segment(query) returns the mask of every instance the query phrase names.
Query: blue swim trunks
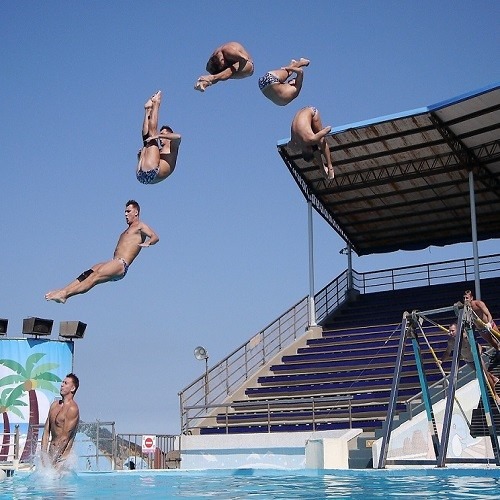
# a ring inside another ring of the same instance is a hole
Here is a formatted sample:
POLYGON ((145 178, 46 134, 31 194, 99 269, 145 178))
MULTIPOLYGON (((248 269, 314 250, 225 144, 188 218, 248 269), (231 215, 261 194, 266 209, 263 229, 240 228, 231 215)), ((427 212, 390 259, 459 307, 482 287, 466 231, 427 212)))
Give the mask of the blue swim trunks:
POLYGON ((279 79, 274 75, 271 73, 267 72, 264 76, 260 77, 258 81, 259 88, 261 91, 268 86, 277 83, 281 83, 279 79))
POLYGON ((158 175, 160 167, 159 168, 159 164, 156 168, 146 171, 144 171, 141 169, 137 171, 136 176, 138 181, 144 184, 149 184, 153 183, 158 175))
POLYGON ((123 258, 117 258, 114 260, 120 260, 123 265, 124 270, 122 275, 114 278, 110 281, 118 281, 124 278, 126 275, 128 271, 129 265, 123 258))

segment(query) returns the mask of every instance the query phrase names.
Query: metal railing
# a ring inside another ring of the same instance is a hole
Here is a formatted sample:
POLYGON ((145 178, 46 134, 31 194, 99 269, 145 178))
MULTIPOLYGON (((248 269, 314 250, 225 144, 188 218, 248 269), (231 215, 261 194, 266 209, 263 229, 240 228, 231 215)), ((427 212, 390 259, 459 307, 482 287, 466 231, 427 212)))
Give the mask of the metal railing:
POLYGON ((19 446, 19 426, 15 424, 15 431, 12 433, 0 433, 0 470, 7 471, 7 475, 11 475, 12 471, 17 469, 19 464, 20 449, 19 446))
MULTIPOLYGON (((77 457, 85 463, 85 470, 102 470, 101 467, 108 468, 114 469, 116 455, 115 434, 115 423, 98 421, 89 423, 80 421, 77 431, 79 438, 74 442, 73 450, 78 449, 77 457)), ((39 431, 35 433, 38 437, 35 445, 32 446, 33 454, 24 462, 28 466, 33 466, 36 458, 41 449, 41 441, 44 425, 41 424, 33 426, 39 431)))
POLYGON ((115 469, 116 457, 116 445, 115 422, 105 422, 97 421, 88 423, 82 422, 79 423, 78 431, 80 435, 86 437, 79 440, 80 449, 87 449, 86 453, 79 452, 79 457, 85 461, 86 470, 101 470, 101 464, 111 461, 111 469, 115 469))
MULTIPOLYGON (((179 445, 179 436, 169 435, 156 435, 156 446, 152 453, 144 453, 142 447, 143 434, 115 434, 115 422, 80 422, 78 427, 77 436, 73 448, 77 456, 79 469, 100 471, 105 470, 117 470, 135 468, 159 469, 178 468, 180 460, 179 445), (131 461, 135 467, 129 466, 131 461)), ((16 425, 16 432, 10 435, 10 449, 8 457, 12 461, 18 460, 15 464, 19 462, 19 429, 16 425)), ((36 463, 36 458, 41 448, 41 437, 44 425, 37 425, 39 438, 33 449, 33 456, 29 457, 24 466, 31 467, 36 463)), ((0 468, 7 469, 4 464, 9 465, 6 461, 0 460, 0 468)), ((0 433, 0 439, 4 436, 0 433)))
MULTIPOLYGON (((190 431, 189 425, 196 425, 196 419, 204 418, 206 413, 203 409, 220 405, 247 380, 266 364, 278 353, 304 334, 308 326, 308 297, 304 297, 281 316, 235 350, 179 393, 181 424, 181 434, 190 431), (187 407, 193 413, 188 420, 187 407)), ((470 258, 446 261, 361 273, 352 270, 352 290, 365 294, 375 292, 474 280, 474 260, 470 258)), ((319 324, 346 300, 350 280, 346 270, 315 295, 316 320, 319 324)), ((500 253, 479 258, 479 270, 481 279, 498 276, 500 267, 500 253)))
MULTIPOLYGON (((308 302, 306 296, 279 318, 255 335, 247 342, 240 346, 212 368, 179 393, 181 413, 181 432, 188 431, 185 406, 207 406, 221 403, 276 354, 295 341, 298 336, 302 334, 308 324, 308 302)), ((203 413, 200 408, 198 416, 201 417, 203 413)))
POLYGON ((151 453, 144 453, 142 447, 144 434, 118 434, 116 437, 116 444, 115 469, 137 469, 141 468, 154 469, 170 469, 179 468, 180 464, 180 454, 179 447, 180 445, 179 436, 171 435, 155 435, 156 447, 151 453))
POLYGON ((252 401, 237 403, 224 403, 213 405, 185 406, 186 418, 188 430, 192 431, 198 428, 192 421, 205 420, 214 420, 214 426, 224 426, 227 435, 229 433, 230 423, 230 415, 234 415, 234 412, 230 412, 231 409, 243 408, 250 411, 264 408, 265 413, 260 415, 265 422, 258 425, 265 425, 269 434, 273 425, 285 424, 293 425, 294 421, 277 422, 273 415, 272 411, 288 409, 292 406, 300 406, 301 411, 311 411, 310 421, 312 425, 312 430, 316 431, 316 424, 329 417, 319 416, 316 412, 320 410, 344 408, 348 408, 348 414, 349 428, 352 428, 352 395, 344 395, 346 396, 322 397, 296 398, 282 398, 275 400, 270 400, 263 402, 252 401), (221 413, 214 414, 213 409, 219 409, 224 411, 224 419, 221 413), (189 415, 190 410, 195 412, 195 417, 191 418, 189 415), (225 420, 222 425, 216 421, 225 420), (200 416, 199 411, 204 413, 200 416))
MULTIPOLYGON (((407 266, 391 269, 361 273, 353 272, 354 287, 363 294, 384 291, 457 282, 474 281, 474 262, 472 258, 467 258, 428 264, 407 266)), ((500 265, 500 254, 494 254, 479 258, 479 270, 481 279, 498 276, 500 265)))

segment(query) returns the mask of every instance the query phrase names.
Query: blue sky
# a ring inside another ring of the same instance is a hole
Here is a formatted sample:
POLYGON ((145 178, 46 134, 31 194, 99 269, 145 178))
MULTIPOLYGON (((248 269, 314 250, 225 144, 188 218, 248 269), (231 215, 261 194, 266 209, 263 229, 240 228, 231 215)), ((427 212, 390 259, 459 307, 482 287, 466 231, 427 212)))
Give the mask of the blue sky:
MULTIPOLYGON (((313 104, 320 109, 325 124, 336 126, 425 106, 499 81, 500 42, 498 26, 500 4, 497 0, 387 1, 190 1, 176 2, 98 1, 4 2, 0 22, 2 37, 0 90, 3 125, 0 140, 0 164, 2 169, 0 277, 0 317, 9 318, 9 337, 20 336, 23 317, 34 316, 54 319, 56 334, 60 320, 80 320, 88 324, 85 338, 76 344, 74 369, 82 381, 77 397, 83 420, 116 421, 118 433, 177 433, 179 429, 178 392, 201 374, 205 366, 193 357, 193 349, 200 344, 208 349, 210 366, 238 347, 308 293, 307 205, 277 152, 276 144, 289 136, 291 118, 300 107, 313 104), (142 205, 141 217, 160 235, 159 245, 144 249, 122 281, 99 286, 63 305, 45 302, 43 293, 63 286, 92 265, 111 258, 119 234, 125 229, 124 203, 132 197, 142 205), (138 184, 134 172, 145 99, 158 89, 164 90, 159 122, 169 124, 183 136, 177 168, 170 178, 154 187, 138 184), (242 42, 254 58, 256 70, 253 78, 217 84, 202 94, 192 89, 214 47, 233 39, 242 42), (276 107, 258 91, 257 77, 298 57, 310 58, 301 95, 287 107, 276 107)), ((316 213, 314 217, 316 284, 318 290, 347 268, 346 257, 338 254, 344 243, 316 213)), ((470 244, 377 256, 354 257, 353 266, 359 272, 473 255, 470 244)), ((497 242, 480 242, 480 254, 498 252, 497 242)))

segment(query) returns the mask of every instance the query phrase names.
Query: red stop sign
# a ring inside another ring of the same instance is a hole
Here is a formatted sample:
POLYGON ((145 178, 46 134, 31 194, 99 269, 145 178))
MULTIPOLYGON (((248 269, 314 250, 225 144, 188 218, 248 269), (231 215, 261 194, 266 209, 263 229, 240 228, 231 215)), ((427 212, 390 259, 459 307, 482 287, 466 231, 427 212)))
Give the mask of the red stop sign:
POLYGON ((151 448, 153 445, 153 439, 151 437, 147 437, 144 442, 145 447, 147 448, 151 448))

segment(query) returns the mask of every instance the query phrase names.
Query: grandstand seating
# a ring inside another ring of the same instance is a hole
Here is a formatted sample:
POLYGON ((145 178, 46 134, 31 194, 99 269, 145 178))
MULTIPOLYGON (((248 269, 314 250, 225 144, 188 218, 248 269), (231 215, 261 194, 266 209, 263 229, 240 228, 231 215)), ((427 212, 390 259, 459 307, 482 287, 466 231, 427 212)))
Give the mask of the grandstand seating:
MULTIPOLYGON (((259 377, 255 385, 246 389, 244 399, 233 401, 227 412, 217 414, 212 424, 200 428, 201 434, 256 432, 282 432, 339 429, 353 427, 373 431, 381 428, 386 417, 398 348, 403 312, 415 310, 424 311, 446 308, 461 300, 464 284, 452 283, 390 291, 361 294, 338 309, 323 322, 322 338, 309 339, 305 347, 298 348, 295 354, 282 356, 281 362, 270 366, 268 374, 259 377)), ((421 388, 410 338, 406 340, 396 411, 403 412, 406 408, 406 401, 420 392, 421 388)), ((456 318, 452 312, 431 316, 435 324, 426 322, 421 326, 435 354, 439 359, 447 346, 447 334, 438 325, 446 326, 456 318)), ((426 377, 429 385, 442 379, 442 374, 427 343, 420 334, 420 347, 426 377)), ((500 311, 500 277, 482 280, 483 299, 493 312, 500 311)))

